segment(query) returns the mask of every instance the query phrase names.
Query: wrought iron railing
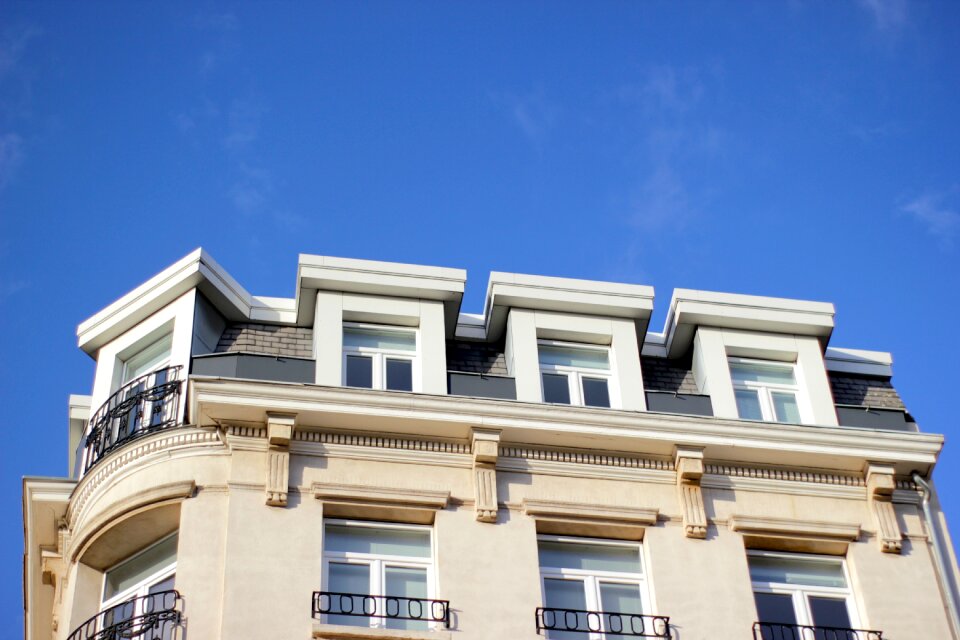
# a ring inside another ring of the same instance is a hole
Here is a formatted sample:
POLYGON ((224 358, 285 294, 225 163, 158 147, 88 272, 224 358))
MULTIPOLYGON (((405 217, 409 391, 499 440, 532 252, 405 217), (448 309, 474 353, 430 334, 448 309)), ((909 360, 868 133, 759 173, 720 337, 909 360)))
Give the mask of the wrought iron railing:
POLYGON ((180 365, 158 370, 135 379, 123 386, 108 399, 93 416, 90 422, 90 430, 86 438, 84 448, 84 474, 88 471, 109 452, 131 440, 177 424, 181 383, 179 379, 180 365))
POLYGON ((182 618, 180 609, 181 597, 176 590, 168 590, 130 599, 103 611, 92 617, 71 633, 66 640, 173 640, 174 630, 181 624, 182 618))
POLYGON ((882 640, 882 631, 866 630, 837 627, 801 625, 796 624, 761 622, 757 622, 753 624, 754 640, 882 640))
POLYGON ((601 612, 559 608, 542 607, 536 609, 536 622, 538 634, 542 632, 604 633, 617 636, 649 638, 671 638, 669 617, 652 615, 612 612, 601 612))
POLYGON ((351 616, 389 620, 420 621, 431 623, 442 623, 445 628, 449 628, 450 624, 449 601, 432 599, 333 592, 319 591, 313 593, 312 613, 314 618, 320 615, 351 616))

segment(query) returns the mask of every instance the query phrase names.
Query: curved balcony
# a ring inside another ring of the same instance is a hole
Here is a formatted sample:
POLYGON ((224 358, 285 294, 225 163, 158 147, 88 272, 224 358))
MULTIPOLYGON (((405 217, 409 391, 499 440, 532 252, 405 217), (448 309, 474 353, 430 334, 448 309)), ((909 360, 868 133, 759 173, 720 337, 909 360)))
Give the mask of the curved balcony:
POLYGON ((668 617, 630 613, 606 612, 544 607, 536 609, 537 634, 547 630, 549 638, 552 632, 566 638, 568 633, 596 634, 605 633, 615 637, 672 638, 668 617))
POLYGON ((179 418, 179 401, 181 385, 179 365, 158 370, 128 382, 110 397, 93 416, 90 422, 90 430, 84 442, 83 461, 84 475, 107 454, 130 441, 160 430, 177 425, 179 418))
POLYGON ((171 640, 174 636, 174 631, 181 623, 182 616, 180 611, 181 597, 177 591, 169 590, 133 598, 103 611, 92 617, 81 625, 68 636, 67 640, 171 640))
POLYGON ((753 625, 754 640, 883 640, 881 631, 855 629, 849 628, 804 625, 781 623, 757 622, 753 625))

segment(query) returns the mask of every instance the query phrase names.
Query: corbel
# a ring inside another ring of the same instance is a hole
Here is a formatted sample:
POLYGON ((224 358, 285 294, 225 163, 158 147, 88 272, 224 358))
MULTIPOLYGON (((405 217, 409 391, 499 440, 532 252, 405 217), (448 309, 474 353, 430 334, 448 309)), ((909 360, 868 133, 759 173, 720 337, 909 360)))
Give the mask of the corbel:
POLYGON ((686 537, 705 540, 707 532, 707 522, 700 483, 704 473, 703 448, 697 447, 686 447, 676 446, 675 451, 675 465, 678 496, 682 510, 684 530, 686 537))
POLYGON ((266 463, 267 474, 266 481, 266 505, 286 507, 288 494, 290 443, 295 428, 296 414, 267 412, 267 431, 268 445, 266 463))
POLYGON ((893 505, 892 498, 896 485, 893 466, 888 464, 881 464, 869 462, 866 467, 867 495, 877 528, 881 549, 884 553, 901 553, 902 547, 902 535, 893 505))
POLYGON ((495 468, 498 455, 500 436, 500 430, 473 428, 472 433, 473 471, 474 479, 476 520, 483 522, 495 523, 497 519, 498 507, 498 500, 495 468))

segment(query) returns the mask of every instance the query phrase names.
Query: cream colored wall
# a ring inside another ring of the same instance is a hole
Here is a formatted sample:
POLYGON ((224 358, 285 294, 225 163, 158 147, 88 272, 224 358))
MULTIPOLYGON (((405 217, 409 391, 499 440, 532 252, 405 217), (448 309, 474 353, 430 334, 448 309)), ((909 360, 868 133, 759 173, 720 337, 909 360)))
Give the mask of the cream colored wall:
MULTIPOLYGON (((214 438, 165 448, 150 445, 161 440, 162 433, 139 442, 146 451, 87 488, 82 480, 75 497, 84 494, 85 505, 75 524, 81 529, 118 504, 159 487, 195 480, 197 492, 181 502, 177 578, 189 637, 209 639, 310 638, 312 591, 321 589, 323 504, 309 493, 312 483, 364 485, 411 491, 449 490, 450 505, 436 513, 435 527, 438 597, 450 600, 453 614, 452 637, 473 640, 536 638, 533 612, 541 603, 535 520, 522 512, 525 498, 658 510, 658 524, 647 528, 642 545, 655 613, 671 616, 678 639, 689 640, 750 637, 750 627, 756 619, 742 535, 727 528, 732 516, 754 514, 801 520, 858 523, 864 532, 849 548, 847 557, 864 626, 882 629, 891 639, 915 637, 918 629, 928 638, 949 638, 947 622, 916 504, 896 504, 905 538, 903 555, 881 553, 863 487, 824 488, 820 485, 771 481, 764 490, 704 489, 705 508, 711 523, 706 541, 685 537, 673 472, 558 463, 529 472, 498 470, 497 483, 501 506, 496 524, 477 522, 474 515, 473 470, 470 456, 344 445, 310 445, 313 455, 302 452, 306 444, 295 441, 290 463, 290 494, 286 508, 265 505, 266 443, 264 436, 214 438)), ((71 568, 57 638, 63 638, 97 610, 101 573, 75 563, 71 568)))

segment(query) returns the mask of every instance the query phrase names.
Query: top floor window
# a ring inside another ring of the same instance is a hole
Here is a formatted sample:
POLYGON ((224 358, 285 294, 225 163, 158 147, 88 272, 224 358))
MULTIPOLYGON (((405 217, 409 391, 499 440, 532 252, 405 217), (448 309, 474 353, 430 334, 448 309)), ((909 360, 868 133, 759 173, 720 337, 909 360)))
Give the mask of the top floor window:
POLYGON ((119 386, 144 375, 163 368, 169 366, 171 358, 172 346, 172 334, 169 333, 135 353, 123 361, 121 377, 119 386))
POLYGON ((802 422, 799 395, 799 387, 797 383, 794 364, 769 361, 752 360, 740 358, 729 358, 729 365, 739 417, 743 419, 798 424, 802 422))
POLYGON ((610 407, 612 374, 610 365, 609 348, 589 345, 579 345, 541 340, 538 344, 539 361, 544 402, 599 407, 610 407))
POLYGON ((413 391, 417 359, 417 330, 411 329, 389 328, 365 325, 343 324, 343 365, 344 377, 343 382, 344 386, 402 391, 413 391))

